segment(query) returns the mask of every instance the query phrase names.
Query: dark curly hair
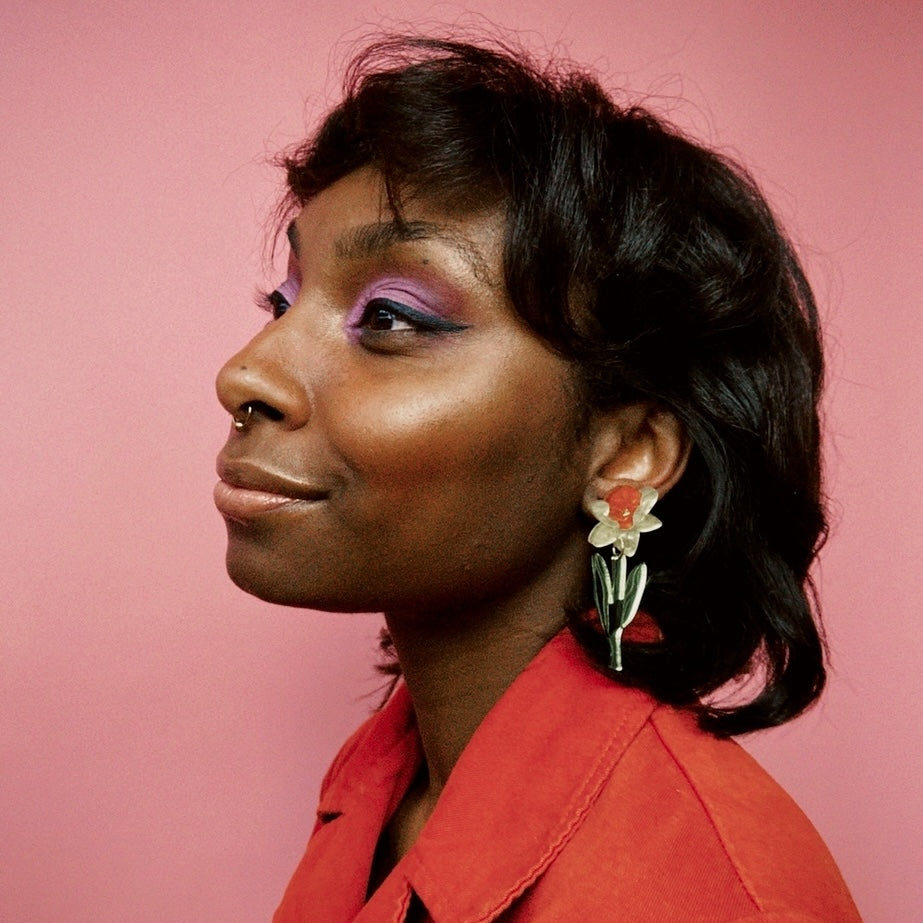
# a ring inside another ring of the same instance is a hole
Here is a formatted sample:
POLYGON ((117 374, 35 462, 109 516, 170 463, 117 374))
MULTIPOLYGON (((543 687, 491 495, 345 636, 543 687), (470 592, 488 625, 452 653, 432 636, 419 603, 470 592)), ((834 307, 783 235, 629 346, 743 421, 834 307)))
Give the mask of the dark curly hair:
MULTIPOLYGON (((408 195, 438 202, 447 213, 501 206, 506 210, 505 281, 515 309, 539 336, 574 363, 587 409, 605 409, 644 399, 670 409, 684 425, 694 446, 686 472, 658 507, 666 527, 645 538, 645 559, 652 573, 644 607, 660 628, 660 642, 625 644, 624 671, 612 680, 643 687, 665 702, 696 708, 703 728, 724 736, 783 723, 815 701, 825 683, 824 657, 809 569, 826 534, 820 474, 818 403, 823 369, 816 306, 798 259, 753 181, 738 164, 690 140, 641 106, 618 107, 593 77, 576 68, 544 67, 498 43, 488 47, 432 38, 394 37, 372 44, 348 68, 344 100, 326 116, 315 135, 283 158, 290 190, 286 205, 293 209, 358 167, 371 165, 381 172, 397 219, 408 195), (702 702, 727 682, 749 674, 759 678, 759 691, 744 702, 702 702)), ((570 626, 597 662, 607 662, 606 641, 577 617, 570 626)))

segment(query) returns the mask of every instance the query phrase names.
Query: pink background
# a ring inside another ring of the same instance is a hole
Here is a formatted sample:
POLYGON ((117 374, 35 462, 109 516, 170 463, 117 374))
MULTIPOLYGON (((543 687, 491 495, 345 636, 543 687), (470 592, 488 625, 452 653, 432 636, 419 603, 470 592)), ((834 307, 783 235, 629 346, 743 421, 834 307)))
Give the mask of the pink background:
MULTIPOLYGON (((0 141, 4 188, 0 200, 0 276, 5 303, 0 369, 2 647, 0 651, 0 916, 5 921, 266 921, 304 847, 321 774, 339 743, 373 703, 375 617, 321 615, 274 608, 240 594, 223 574, 223 523, 212 508, 213 458, 229 425, 212 394, 214 371, 261 322, 250 293, 263 280, 259 248, 278 177, 264 162, 337 96, 338 68, 351 40, 378 22, 458 19, 457 4, 384 0, 263 0, 259 3, 7 2, 0 11, 0 141)), ((609 82, 648 94, 679 123, 749 163, 802 247, 828 322, 831 376, 827 416, 834 531, 819 572, 835 674, 824 703, 801 721, 747 744, 798 799, 826 838, 868 921, 923 920, 923 737, 918 705, 923 696, 921 425, 923 326, 920 319, 921 22, 918 2, 737 2, 733 0, 472 0, 468 7, 605 71, 609 82)))

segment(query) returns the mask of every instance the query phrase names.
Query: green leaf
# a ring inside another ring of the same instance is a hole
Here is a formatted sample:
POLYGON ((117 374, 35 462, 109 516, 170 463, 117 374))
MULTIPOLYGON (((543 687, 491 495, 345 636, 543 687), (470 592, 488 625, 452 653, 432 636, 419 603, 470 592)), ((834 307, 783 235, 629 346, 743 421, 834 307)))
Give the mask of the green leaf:
POLYGON ((613 598, 612 582, 604 558, 599 554, 593 554, 591 561, 591 566, 593 577, 593 590, 595 603, 603 629, 608 636, 610 624, 609 608, 613 598))
POLYGON ((626 587, 626 598, 625 603, 620 612, 619 626, 623 628, 628 626, 636 615, 639 609, 642 596, 647 583, 647 564, 640 563, 628 573, 626 587))

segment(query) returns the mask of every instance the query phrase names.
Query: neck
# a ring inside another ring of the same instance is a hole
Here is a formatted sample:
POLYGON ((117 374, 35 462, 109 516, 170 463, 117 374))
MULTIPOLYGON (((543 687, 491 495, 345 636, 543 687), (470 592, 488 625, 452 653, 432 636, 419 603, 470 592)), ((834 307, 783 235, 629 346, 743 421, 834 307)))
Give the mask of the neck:
MULTIPOLYGON (((482 720, 517 676, 553 636, 565 625, 567 603, 579 597, 579 576, 564 580, 552 573, 550 579, 503 603, 447 612, 407 615, 386 614, 386 621, 413 704, 424 753, 428 783, 424 798, 432 807, 456 762, 482 720)), ((569 575, 576 574, 571 565, 569 575)))
POLYGON ((460 754, 482 720, 512 682, 563 623, 563 618, 552 627, 547 625, 542 633, 527 628, 509 633, 480 632, 483 645, 469 646, 457 638, 447 638, 441 642, 437 638, 414 636, 396 629, 390 620, 388 624, 401 665, 403 677, 413 701, 417 724, 423 746, 429 783, 429 796, 435 802, 460 754))

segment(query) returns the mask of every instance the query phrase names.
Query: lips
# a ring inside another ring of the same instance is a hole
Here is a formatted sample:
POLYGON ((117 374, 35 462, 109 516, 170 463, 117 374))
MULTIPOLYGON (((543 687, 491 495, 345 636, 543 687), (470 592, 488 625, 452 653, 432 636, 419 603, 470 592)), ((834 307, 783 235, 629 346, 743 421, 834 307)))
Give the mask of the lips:
POLYGON ((296 506, 315 504, 327 498, 327 492, 316 487, 271 471, 255 463, 246 461, 233 461, 219 456, 217 470, 220 480, 214 490, 214 502, 219 511, 225 518, 240 522, 246 522, 256 517, 296 506))

